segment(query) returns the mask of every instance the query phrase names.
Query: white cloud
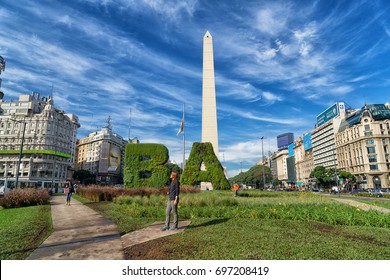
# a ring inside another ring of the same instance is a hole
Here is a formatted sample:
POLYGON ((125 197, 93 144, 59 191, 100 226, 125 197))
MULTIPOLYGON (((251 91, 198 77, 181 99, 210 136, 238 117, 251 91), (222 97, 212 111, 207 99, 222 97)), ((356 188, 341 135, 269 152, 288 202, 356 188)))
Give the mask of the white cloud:
POLYGON ((275 36, 284 31, 287 27, 290 12, 291 12, 289 7, 275 3, 271 5, 263 7, 257 12, 256 19, 257 20, 256 24, 256 28, 262 32, 269 35, 275 36))
POLYGON ((265 90, 262 94, 263 97, 267 100, 273 102, 279 101, 283 101, 283 98, 280 96, 278 96, 270 92, 266 91, 265 90))

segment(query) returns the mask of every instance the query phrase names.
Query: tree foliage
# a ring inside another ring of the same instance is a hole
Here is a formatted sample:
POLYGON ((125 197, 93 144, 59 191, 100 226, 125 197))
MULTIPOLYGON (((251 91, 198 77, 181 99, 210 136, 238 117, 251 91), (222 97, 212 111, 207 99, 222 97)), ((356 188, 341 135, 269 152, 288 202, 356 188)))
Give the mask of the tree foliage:
POLYGON ((73 175, 73 179, 80 181, 81 184, 86 184, 86 185, 90 184, 94 184, 96 180, 95 175, 88 170, 76 170, 73 175))
MULTIPOLYGON (((241 172, 237 175, 228 180, 232 183, 237 182, 235 183, 240 183, 248 185, 257 186, 263 186, 263 166, 261 165, 255 165, 245 172, 241 172)), ((272 180, 272 176, 270 168, 266 166, 264 166, 264 171, 265 183, 267 184, 271 182, 272 180)))
POLYGON ((318 185, 325 186, 335 185, 336 184, 336 180, 340 180, 341 178, 349 181, 354 183, 355 179, 354 175, 349 172, 332 168, 328 168, 328 169, 322 166, 316 166, 309 176, 312 178, 316 178, 317 182, 318 185))

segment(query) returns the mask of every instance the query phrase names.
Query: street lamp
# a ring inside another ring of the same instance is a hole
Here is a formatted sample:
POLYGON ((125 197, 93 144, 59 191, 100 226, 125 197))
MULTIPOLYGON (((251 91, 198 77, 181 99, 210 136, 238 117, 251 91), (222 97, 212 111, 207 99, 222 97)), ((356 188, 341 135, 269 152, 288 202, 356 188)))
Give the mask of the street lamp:
POLYGON ((261 160, 262 168, 263 186, 263 189, 265 189, 265 180, 264 165, 264 151, 263 144, 264 136, 260 137, 262 138, 258 138, 261 139, 262 151, 262 156, 261 160))

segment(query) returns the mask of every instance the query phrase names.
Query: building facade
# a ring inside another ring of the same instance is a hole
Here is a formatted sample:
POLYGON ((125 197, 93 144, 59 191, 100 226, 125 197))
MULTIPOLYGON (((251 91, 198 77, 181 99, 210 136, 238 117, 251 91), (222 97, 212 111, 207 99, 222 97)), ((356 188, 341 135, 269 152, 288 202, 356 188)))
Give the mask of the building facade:
POLYGON ((336 137, 336 144, 338 159, 338 168, 350 172, 356 177, 359 188, 390 188, 390 163, 389 159, 390 147, 390 109, 383 104, 374 104, 372 105, 367 105, 346 118, 342 123, 336 137))
POLYGON ((310 175, 314 168, 313 156, 311 148, 307 149, 305 148, 304 141, 302 137, 299 137, 295 143, 294 148, 295 165, 297 185, 302 186, 310 185, 309 184, 310 175))
POLYGON ((29 186, 46 187, 58 187, 72 179, 74 167, 75 152, 77 135, 77 130, 80 126, 77 115, 68 114, 61 110, 55 109, 52 97, 41 97, 39 93, 34 92, 29 95, 21 95, 18 101, 7 101, 0 100, 0 180, 7 181, 7 185, 19 183, 16 187, 25 187, 29 186))
MULTIPOLYGON (((86 137, 79 140, 77 144, 77 159, 76 170, 87 170, 94 175, 98 184, 121 184, 123 181, 123 172, 125 152, 125 148, 128 141, 124 140, 121 136, 113 132, 111 126, 109 123, 99 131, 91 133, 86 137)), ((138 143, 138 139, 133 139, 138 143)))
POLYGON ((338 131, 341 123, 344 118, 345 118, 346 114, 345 104, 342 102, 338 102, 317 116, 317 120, 316 129, 311 132, 312 136, 312 143, 313 159, 314 167, 321 166, 328 168, 333 168, 337 167, 337 157, 335 143, 335 135, 338 131))
POLYGON ((284 149, 286 150, 281 150, 276 152, 271 155, 271 171, 273 178, 276 178, 281 181, 286 182, 287 182, 288 178, 287 162, 288 154, 288 150, 284 149))

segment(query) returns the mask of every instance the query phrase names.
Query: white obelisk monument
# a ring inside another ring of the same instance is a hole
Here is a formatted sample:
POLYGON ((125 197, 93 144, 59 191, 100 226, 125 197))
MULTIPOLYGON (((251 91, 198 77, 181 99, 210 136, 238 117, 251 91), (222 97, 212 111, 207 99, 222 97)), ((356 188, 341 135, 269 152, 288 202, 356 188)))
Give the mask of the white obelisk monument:
POLYGON ((215 86, 214 69, 213 46, 211 34, 207 31, 204 36, 203 43, 203 69, 202 92, 202 142, 211 142, 216 156, 219 157, 218 140, 217 118, 216 103, 216 95, 215 86))

